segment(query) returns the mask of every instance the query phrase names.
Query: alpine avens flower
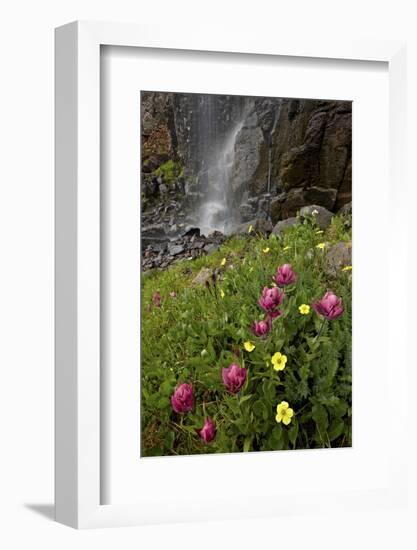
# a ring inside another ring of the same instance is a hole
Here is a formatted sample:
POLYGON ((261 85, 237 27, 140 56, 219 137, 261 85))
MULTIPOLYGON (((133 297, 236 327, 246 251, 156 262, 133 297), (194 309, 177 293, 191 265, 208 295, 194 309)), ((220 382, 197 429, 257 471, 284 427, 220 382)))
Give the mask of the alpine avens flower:
POLYGON ((329 290, 323 297, 322 299, 312 304, 315 311, 320 315, 324 317, 329 320, 333 320, 341 316, 344 312, 344 308, 342 303, 342 299, 329 290))
POLYGON ((261 308, 265 311, 270 313, 275 311, 283 302, 284 294, 279 288, 275 287, 272 288, 264 287, 261 297, 258 302, 261 308))
POLYGON ((321 250, 323 250, 325 248, 325 244, 326 243, 322 242, 318 244, 317 243, 316 248, 317 248, 321 250))
POLYGON ((222 378, 228 392, 234 394, 238 393, 241 388, 246 381, 247 373, 247 368, 241 368, 237 363, 233 363, 228 367, 222 369, 222 378))
POLYGON ((244 342, 244 349, 249 352, 252 352, 255 348, 256 346, 251 341, 248 341, 244 342))
POLYGON ((216 428, 215 424, 213 420, 209 418, 206 418, 205 422, 202 429, 198 431, 198 433, 200 437, 204 442, 208 443, 212 441, 215 437, 216 433, 216 428))
POLYGON ((271 320, 272 319, 268 316, 265 320, 257 321, 256 321, 252 324, 251 329, 254 334, 259 337, 264 337, 270 333, 272 325, 271 320))
POLYGON ((287 356, 278 352, 277 352, 272 356, 271 360, 274 370, 280 371, 284 369, 286 365, 287 361, 287 356))
POLYGON ((306 304, 301 304, 303 305, 300 305, 298 309, 299 309, 300 314, 304 315, 308 315, 310 312, 310 306, 306 304))
POLYGON ((277 413, 275 418, 276 418, 277 423, 281 423, 281 422, 285 425, 289 425, 294 414, 294 412, 292 408, 290 408, 288 402, 284 401, 281 402, 281 403, 277 405, 277 413))
POLYGON ((194 406, 194 400, 192 384, 184 383, 178 386, 171 397, 171 404, 174 411, 178 413, 183 413, 188 412, 192 410, 194 406))
POLYGON ((296 281, 297 277, 290 264, 284 264, 278 268, 277 272, 274 277, 274 279, 278 286, 282 287, 293 283, 296 281))

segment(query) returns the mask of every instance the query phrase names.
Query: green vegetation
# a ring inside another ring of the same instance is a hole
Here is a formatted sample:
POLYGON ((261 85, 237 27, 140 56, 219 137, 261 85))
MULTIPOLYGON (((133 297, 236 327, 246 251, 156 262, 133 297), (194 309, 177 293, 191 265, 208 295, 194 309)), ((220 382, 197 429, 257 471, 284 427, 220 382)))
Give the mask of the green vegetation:
POLYGON ((175 182, 179 177, 183 175, 183 169, 180 163, 171 159, 159 166, 159 168, 155 171, 155 175, 163 177, 164 183, 169 184, 175 182))
POLYGON ((283 236, 266 238, 251 231, 248 235, 231 237, 216 253, 190 261, 184 261, 166 270, 147 273, 142 280, 142 338, 141 342, 142 452, 144 456, 351 446, 351 273, 349 265, 334 278, 327 276, 325 266, 326 250, 332 243, 351 240, 350 219, 335 217, 326 232, 319 231, 313 219, 287 230, 283 236), (252 322, 264 319, 266 315, 258 303, 263 287, 273 287, 273 276, 281 264, 291 264, 298 280, 285 287, 280 316, 273 320, 271 331, 263 338, 256 336, 251 329, 252 322), (311 305, 323 296, 328 289, 343 299, 344 313, 336 319, 327 320, 315 312, 311 305), (193 410, 180 414, 172 409, 171 396, 180 383, 191 383, 195 401, 193 410), (238 394, 227 393, 221 370, 233 363, 247 370, 246 380, 238 394), (210 443, 204 442, 197 433, 208 416, 216 424, 216 435, 210 443), (294 412, 288 423, 278 420, 277 407, 284 401, 294 412), (206 285, 193 285, 192 281, 203 267, 210 268, 212 275, 206 285), (270 361, 277 352, 286 356, 286 363, 278 369, 276 360, 270 361))

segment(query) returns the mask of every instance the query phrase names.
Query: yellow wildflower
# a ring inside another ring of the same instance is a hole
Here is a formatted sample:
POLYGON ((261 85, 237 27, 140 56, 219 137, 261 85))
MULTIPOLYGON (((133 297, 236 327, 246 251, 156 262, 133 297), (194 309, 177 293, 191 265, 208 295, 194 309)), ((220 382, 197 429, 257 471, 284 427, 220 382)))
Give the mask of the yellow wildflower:
POLYGON ((350 265, 345 266, 342 270, 343 271, 350 271, 352 270, 352 266, 350 265))
POLYGON ((221 266, 224 266, 226 263, 226 258, 223 258, 221 262, 221 266))
POLYGON ((277 405, 277 413, 275 418, 276 418, 277 423, 281 423, 281 422, 286 425, 289 425, 294 414, 294 412, 292 408, 290 408, 288 402, 284 401, 281 402, 281 403, 277 405))
POLYGON ((305 315, 309 314, 310 312, 310 306, 306 304, 301 304, 303 305, 300 305, 298 309, 299 309, 300 314, 305 315))
POLYGON ((252 225, 250 225, 248 229, 248 233, 254 232, 253 231, 254 229, 252 225))
POLYGON ((323 249, 325 248, 325 243, 323 242, 316 245, 317 248, 322 250, 323 249))
POLYGON ((285 246, 283 249, 283 251, 286 251, 290 249, 290 246, 285 246))
POLYGON ((225 297, 225 294, 223 290, 224 289, 220 289, 220 295, 222 299, 225 297))
POLYGON ((263 249, 263 253, 269 253, 270 249, 269 247, 265 247, 267 248, 263 249))
POLYGON ((280 371, 284 369, 286 365, 287 360, 287 356, 284 355, 279 352, 277 352, 272 356, 271 360, 274 370, 280 371))
POLYGON ((245 343, 244 341, 244 347, 246 351, 251 352, 255 349, 256 346, 251 342, 250 341, 246 341, 245 343))

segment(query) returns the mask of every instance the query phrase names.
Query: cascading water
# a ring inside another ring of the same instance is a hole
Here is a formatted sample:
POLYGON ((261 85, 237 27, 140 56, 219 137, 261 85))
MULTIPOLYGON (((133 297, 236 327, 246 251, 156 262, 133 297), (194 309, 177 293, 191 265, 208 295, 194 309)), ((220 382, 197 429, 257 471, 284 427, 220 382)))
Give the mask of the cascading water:
POLYGON ((227 234, 235 222, 234 215, 233 193, 231 187, 231 181, 235 155, 235 147, 236 139, 244 123, 246 110, 242 101, 235 110, 235 118, 228 121, 222 120, 219 111, 216 107, 216 96, 203 96, 200 107, 199 116, 199 126, 200 136, 204 141, 204 145, 199 148, 202 155, 200 166, 199 185, 202 196, 197 213, 197 222, 202 233, 206 235, 216 230, 227 234))
POLYGON ((203 233, 207 234, 212 231, 217 230, 227 234, 227 227, 233 223, 231 203, 232 196, 230 185, 234 160, 234 152, 236 138, 243 125, 242 119, 233 129, 229 134, 224 142, 219 146, 217 151, 213 151, 211 160, 209 164, 208 171, 207 191, 201 204, 199 210, 199 214, 200 228, 203 233))

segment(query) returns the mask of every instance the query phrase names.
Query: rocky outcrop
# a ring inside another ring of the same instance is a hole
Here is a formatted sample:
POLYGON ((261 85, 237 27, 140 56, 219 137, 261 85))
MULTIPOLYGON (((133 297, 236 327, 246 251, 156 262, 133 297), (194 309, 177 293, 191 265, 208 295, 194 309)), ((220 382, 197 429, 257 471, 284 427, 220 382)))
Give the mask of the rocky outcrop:
POLYGON ((141 97, 141 104, 142 160, 142 172, 147 173, 151 173, 157 169, 161 164, 176 156, 177 139, 174 124, 173 94, 169 93, 155 92, 142 92, 141 97))
POLYGON ((155 225, 161 225, 167 238, 174 239, 189 224, 198 225, 202 205, 212 199, 211 190, 216 189, 216 200, 224 203, 226 212, 233 222, 230 226, 236 230, 240 224, 256 220, 266 220, 273 227, 283 220, 295 217, 303 207, 313 205, 324 208, 331 213, 338 211, 352 200, 352 162, 351 158, 352 120, 351 102, 323 100, 251 97, 220 95, 142 92, 141 101, 142 143, 142 233, 151 243, 155 232, 155 225))

